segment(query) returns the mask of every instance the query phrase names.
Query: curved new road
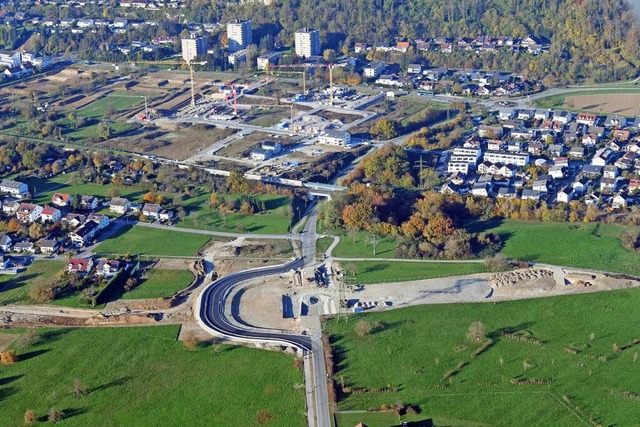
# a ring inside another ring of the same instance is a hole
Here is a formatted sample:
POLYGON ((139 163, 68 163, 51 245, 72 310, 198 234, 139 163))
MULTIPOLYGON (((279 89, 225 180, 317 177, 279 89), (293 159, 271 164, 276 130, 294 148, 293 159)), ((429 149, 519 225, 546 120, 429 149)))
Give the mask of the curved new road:
POLYGON ((211 283, 199 296, 196 307, 199 322, 205 329, 235 340, 248 342, 277 344, 297 348, 304 356, 309 422, 310 427, 330 427, 330 421, 326 371, 322 343, 319 337, 311 335, 298 335, 272 330, 249 326, 234 316, 233 310, 227 311, 227 301, 233 292, 243 283, 256 278, 280 274, 312 264, 315 256, 317 210, 311 207, 303 231, 299 234, 302 256, 282 265, 253 269, 231 274, 211 283))

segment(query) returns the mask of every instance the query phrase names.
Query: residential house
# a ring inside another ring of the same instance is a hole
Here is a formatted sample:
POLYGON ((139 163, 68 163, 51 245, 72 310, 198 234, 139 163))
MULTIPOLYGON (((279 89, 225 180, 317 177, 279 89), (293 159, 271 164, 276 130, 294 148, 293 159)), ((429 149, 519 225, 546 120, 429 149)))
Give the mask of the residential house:
POLYGON ((492 163, 499 163, 510 164, 518 166, 525 166, 530 162, 530 158, 528 153, 507 153, 491 151, 486 151, 483 157, 483 161, 488 161, 492 163))
POLYGON ((61 193, 55 193, 52 197, 51 203, 56 206, 63 207, 71 206, 70 205, 74 199, 72 195, 61 193))
POLYGON ((589 185, 589 180, 583 177, 578 179, 571 184, 573 189, 573 193, 577 196, 579 197, 583 195, 587 192, 589 185))
POLYGON ((111 199, 109 206, 110 206, 110 212, 111 212, 123 215, 128 211, 131 205, 130 201, 126 199, 117 197, 111 199))
POLYGON ((633 166, 636 157, 636 153, 635 152, 627 151, 624 155, 615 162, 614 165, 619 168, 624 170, 629 169, 633 166))
POLYGON ((9 200, 5 199, 5 200, 2 204, 2 212, 7 215, 11 216, 15 214, 19 208, 20 202, 19 202, 15 200, 9 200))
POLYGON ((552 184, 552 180, 550 176, 546 175, 540 175, 534 182, 531 189, 539 191, 541 193, 547 193, 551 191, 553 187, 552 184))
POLYGON ((555 179, 561 179, 564 177, 565 173, 565 169, 566 168, 561 165, 552 165, 549 169, 548 171, 549 175, 555 179))
POLYGON ((609 194, 616 191, 618 186, 618 180, 615 178, 602 178, 600 181, 600 188, 603 193, 605 193, 609 194))
POLYGON ((103 230, 109 226, 110 224, 110 219, 107 215, 103 214, 96 213, 92 213, 87 216, 87 221, 93 221, 97 223, 98 224, 98 228, 99 230, 103 230))
POLYGON ((591 179, 597 179, 601 177, 602 175, 603 168, 602 166, 594 165, 584 165, 582 169, 582 174, 587 177, 591 179))
POLYGON ((158 220, 159 218, 160 212, 162 211, 162 207, 156 204, 146 203, 143 207, 142 211, 142 215, 146 217, 154 220, 158 220))
POLYGON ((30 203, 20 203, 16 215, 19 222, 26 223, 31 223, 37 221, 40 217, 44 207, 30 203))
POLYGON ((174 216, 173 212, 170 210, 163 209, 159 214, 159 220, 163 222, 172 220, 174 216))
POLYGON ((505 108, 499 110, 498 115, 499 120, 504 121, 508 120, 512 120, 516 118, 518 114, 518 111, 512 108, 505 108))
POLYGON ((89 195, 83 195, 80 199, 80 205, 81 209, 88 210, 93 210, 97 209, 99 204, 99 200, 97 197, 89 195))
POLYGON ((613 152, 610 148, 602 148, 597 150, 592 159, 591 164, 598 166, 604 166, 609 163, 610 159, 612 158, 613 152))
POLYGON ((594 114, 586 113, 579 113, 576 118, 576 123, 580 124, 584 124, 589 126, 593 126, 596 125, 598 120, 598 116, 594 114))
POLYGON ((527 147, 527 151, 531 154, 536 155, 540 155, 542 151, 543 151, 545 147, 541 142, 537 141, 533 142, 530 142, 527 147))
POLYGON ((12 239, 9 235, 4 234, 0 236, 0 250, 6 252, 10 251, 13 244, 13 240, 12 239))
POLYGON ((584 158, 585 154, 585 148, 580 146, 571 146, 569 152, 568 151, 568 156, 574 159, 580 159, 584 158))
POLYGON ((96 275, 106 278, 110 278, 114 276, 123 268, 123 264, 120 260, 114 259, 108 260, 110 259, 99 259, 96 268, 96 275))
POLYGON ((450 160, 447 164, 447 172, 450 173, 460 173, 465 175, 469 175, 470 163, 466 161, 456 161, 450 160))
POLYGON ((587 146, 595 146, 598 142, 599 138, 597 134, 593 133, 588 133, 583 135, 581 141, 582 145, 587 146))
POLYGON ((477 181, 473 186, 471 192, 473 196, 482 197, 488 197, 490 194, 490 190, 488 182, 484 181, 477 181))
POLYGON ((626 127, 627 119, 624 117, 615 115, 611 115, 606 117, 604 125, 607 128, 622 128, 626 127))
POLYGON ((541 197, 541 195, 540 191, 529 189, 524 189, 522 192, 521 199, 524 200, 530 200, 539 201, 541 197))
POLYGON ((85 246, 91 242, 95 237, 99 231, 98 224, 94 221, 87 221, 87 222, 78 227, 68 235, 74 245, 81 247, 85 246))
POLYGON ((608 165, 604 167, 604 172, 603 177, 606 178, 613 179, 617 178, 619 174, 618 172, 618 168, 614 165, 608 165))
POLYGON ((43 222, 47 222, 54 223, 61 220, 61 214, 60 210, 57 209, 52 207, 44 207, 41 212, 40 219, 43 222))
POLYGON ((63 218, 63 222, 65 222, 69 227, 74 228, 79 226, 85 222, 86 220, 86 216, 82 214, 76 213, 69 213, 63 218))
POLYGON ((565 203, 569 203, 572 199, 573 194, 573 190, 572 186, 566 186, 566 187, 560 190, 557 195, 557 201, 560 202, 565 203))
POLYGON ((553 115, 553 120, 554 122, 558 122, 564 125, 565 125, 572 121, 573 117, 572 113, 568 111, 555 111, 553 115))
POLYGON ((512 199, 517 197, 517 191, 515 187, 511 186, 506 186, 508 187, 499 187, 497 197, 500 198, 512 199))
POLYGON ((67 264, 66 269, 69 273, 74 273, 80 276, 84 276, 90 273, 94 265, 93 259, 89 258, 70 258, 67 264))
POLYGON ((18 181, 10 180, 4 180, 0 183, 0 192, 13 195, 20 198, 24 196, 28 193, 28 188, 27 184, 18 181))
POLYGON ((410 74, 421 74, 422 70, 422 66, 419 64, 409 64, 407 69, 407 73, 410 74))
POLYGON ((33 242, 29 240, 25 240, 18 242, 13 245, 13 251, 16 252, 22 253, 26 252, 31 253, 35 253, 35 246, 33 242))
POLYGON ((2 255, 1 257, 0 255, 0 270, 5 270, 11 267, 12 262, 10 257, 2 255))
POLYGON ((43 238, 36 242, 36 244, 40 249, 41 253, 46 254, 53 254, 57 253, 60 247, 60 242, 56 239, 45 239, 43 238))
POLYGON ((558 157, 563 156, 564 153, 566 148, 563 144, 551 144, 548 149, 549 152, 551 156, 558 157))
POLYGON ((613 197, 611 204, 612 202, 612 207, 616 208, 617 209, 622 209, 626 208, 631 204, 632 204, 633 199, 629 194, 625 193, 620 193, 613 197))

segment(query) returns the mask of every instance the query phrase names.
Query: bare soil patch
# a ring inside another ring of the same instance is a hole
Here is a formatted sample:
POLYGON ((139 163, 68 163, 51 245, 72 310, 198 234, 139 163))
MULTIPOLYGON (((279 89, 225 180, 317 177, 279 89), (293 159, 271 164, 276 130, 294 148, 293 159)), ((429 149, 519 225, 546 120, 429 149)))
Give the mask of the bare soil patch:
POLYGON ((600 94, 586 95, 566 96, 564 102, 564 106, 569 108, 611 114, 617 114, 627 116, 637 116, 639 113, 640 97, 640 93, 621 93, 617 94, 600 94))

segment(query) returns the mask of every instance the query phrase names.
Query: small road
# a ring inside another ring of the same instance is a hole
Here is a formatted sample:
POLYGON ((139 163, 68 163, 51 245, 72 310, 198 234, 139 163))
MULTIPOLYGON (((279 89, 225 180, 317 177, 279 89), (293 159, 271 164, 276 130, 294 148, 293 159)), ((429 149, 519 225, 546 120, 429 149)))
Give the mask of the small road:
POLYGON ((315 261, 317 210, 313 204, 308 210, 308 216, 303 229, 299 234, 301 238, 300 244, 302 256, 283 265, 254 269, 235 273, 217 280, 206 287, 197 300, 196 309, 199 324, 206 330, 239 341, 258 343, 268 343, 296 348, 302 353, 305 365, 305 382, 306 392, 310 402, 315 402, 308 412, 309 425, 313 427, 331 427, 327 382, 327 376, 319 327, 310 335, 299 335, 257 327, 249 326, 239 318, 239 307, 232 307, 235 299, 230 297, 245 283, 257 278, 286 273, 291 270, 313 265, 315 261), (232 300, 230 310, 227 302, 232 300))
POLYGON ((259 239, 300 240, 301 237, 290 234, 266 234, 244 233, 237 233, 216 231, 172 226, 161 224, 156 222, 152 223, 138 222, 134 224, 142 227, 188 233, 224 237, 232 238, 259 239))

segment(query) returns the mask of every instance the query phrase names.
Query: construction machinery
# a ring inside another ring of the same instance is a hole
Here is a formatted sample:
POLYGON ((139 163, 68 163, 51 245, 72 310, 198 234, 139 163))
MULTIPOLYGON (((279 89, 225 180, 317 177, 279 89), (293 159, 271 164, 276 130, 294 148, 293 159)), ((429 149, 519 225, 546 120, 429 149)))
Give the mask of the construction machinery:
POLYGON ((194 65, 203 65, 207 64, 207 61, 190 61, 187 63, 183 61, 178 62, 162 61, 133 61, 129 63, 134 67, 138 64, 161 65, 188 65, 190 73, 191 97, 191 106, 195 108, 195 90, 194 69, 194 65))

